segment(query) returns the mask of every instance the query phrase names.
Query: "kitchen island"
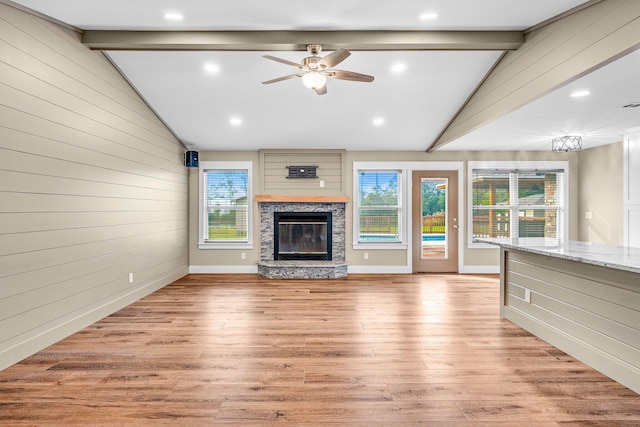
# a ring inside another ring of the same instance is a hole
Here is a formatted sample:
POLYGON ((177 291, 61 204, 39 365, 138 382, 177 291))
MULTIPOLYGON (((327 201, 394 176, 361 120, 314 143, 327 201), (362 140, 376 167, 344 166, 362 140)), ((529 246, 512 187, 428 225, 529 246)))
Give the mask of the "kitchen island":
POLYGON ((502 316, 640 394, 640 248, 636 248, 572 241, 559 244, 555 241, 529 241, 514 239, 478 239, 479 242, 495 244, 501 246, 500 308, 502 316))

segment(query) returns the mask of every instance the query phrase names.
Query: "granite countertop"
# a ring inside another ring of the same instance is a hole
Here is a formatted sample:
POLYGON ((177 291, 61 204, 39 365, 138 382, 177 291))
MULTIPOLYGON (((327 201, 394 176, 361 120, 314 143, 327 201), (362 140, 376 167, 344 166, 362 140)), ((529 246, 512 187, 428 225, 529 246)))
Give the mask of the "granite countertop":
POLYGON ((569 241, 559 244, 554 240, 546 240, 533 242, 519 239, 501 239, 479 238, 478 242, 494 244, 507 248, 563 259, 628 271, 640 274, 640 248, 575 241, 569 241))

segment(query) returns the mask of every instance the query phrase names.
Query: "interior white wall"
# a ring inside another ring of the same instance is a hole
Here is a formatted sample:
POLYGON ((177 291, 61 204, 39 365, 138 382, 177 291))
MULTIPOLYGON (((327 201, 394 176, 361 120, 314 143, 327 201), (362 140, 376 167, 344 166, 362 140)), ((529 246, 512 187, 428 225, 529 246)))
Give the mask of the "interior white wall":
POLYGON ((621 143, 607 145, 581 151, 579 155, 580 162, 579 181, 579 199, 578 218, 580 226, 578 240, 604 244, 622 245, 624 240, 623 223, 623 170, 620 166, 623 160, 623 144, 621 143))
MULTIPOLYGON (((527 152, 499 152, 491 151, 460 152, 446 151, 433 153, 404 151, 381 152, 347 151, 345 155, 345 169, 343 187, 350 200, 354 198, 352 171, 355 162, 386 162, 390 164, 406 165, 410 163, 419 167, 432 170, 439 165, 461 164, 461 186, 460 223, 467 224, 467 161, 569 161, 569 239, 578 239, 578 187, 579 159, 577 153, 527 152)), ((190 175, 190 271, 194 273, 256 273, 260 252, 259 226, 254 226, 254 247, 249 249, 200 250, 197 246, 198 228, 198 192, 197 172, 193 171, 190 175)), ((408 249, 385 250, 381 249, 367 250, 368 259, 364 260, 363 251, 355 249, 349 240, 346 247, 346 254, 349 271, 353 273, 411 273, 411 263, 408 249)), ((465 232, 462 240, 459 245, 460 257, 459 272, 464 273, 499 273, 499 248, 468 248, 465 232)), ((200 152, 201 160, 235 161, 251 161, 254 166, 254 188, 261 188, 260 157, 258 152, 240 151, 236 152, 200 152)), ((346 214, 347 235, 352 236, 352 200, 347 204, 346 214)), ((315 150, 309 150, 307 159, 310 164, 315 164, 314 160, 315 150)), ((307 190, 301 190, 296 194, 307 195, 307 190)), ((335 190, 327 189, 327 194, 334 194, 335 190)), ((313 194, 320 194, 321 189, 317 188, 313 194)), ((254 225, 260 219, 254 216, 254 225)), ((319 177, 323 173, 319 170, 319 177)))
POLYGON ((624 191, 623 195, 624 205, 624 211, 623 215, 624 223, 624 245, 640 248, 640 131, 624 136, 624 157, 623 161, 624 165, 624 191))

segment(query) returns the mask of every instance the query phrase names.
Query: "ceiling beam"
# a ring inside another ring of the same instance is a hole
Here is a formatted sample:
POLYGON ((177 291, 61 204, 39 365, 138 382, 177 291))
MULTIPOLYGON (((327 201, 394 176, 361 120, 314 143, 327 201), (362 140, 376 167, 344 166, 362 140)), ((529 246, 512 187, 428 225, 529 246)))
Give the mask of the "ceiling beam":
POLYGON ((325 50, 334 50, 338 48, 346 48, 351 50, 515 50, 524 43, 524 34, 520 31, 116 31, 88 30, 83 32, 82 41, 89 48, 95 50, 179 50, 187 51, 202 50, 263 51, 305 51, 308 44, 321 44, 325 50))

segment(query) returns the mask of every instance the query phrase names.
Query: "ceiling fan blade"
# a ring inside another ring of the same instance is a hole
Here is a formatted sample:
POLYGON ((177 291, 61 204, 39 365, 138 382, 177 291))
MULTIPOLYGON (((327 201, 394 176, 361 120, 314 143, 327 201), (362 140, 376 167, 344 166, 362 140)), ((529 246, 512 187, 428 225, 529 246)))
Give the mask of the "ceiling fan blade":
POLYGON ((278 62, 288 65, 296 67, 301 69, 305 69, 304 68, 301 64, 290 61, 280 58, 269 55, 263 55, 264 58, 272 60, 278 62))
POLYGON ((364 82, 371 82, 374 80, 374 76, 348 71, 340 70, 332 70, 327 72, 327 76, 335 79, 355 81, 364 82))
POLYGON ((349 57, 351 53, 344 49, 340 48, 322 58, 318 63, 318 64, 327 68, 331 68, 337 65, 343 61, 348 57, 349 57))
POLYGON ((319 95, 323 95, 327 93, 327 86, 326 84, 321 87, 317 89, 315 89, 315 92, 319 95))
POLYGON ((262 82, 262 84, 269 84, 279 82, 285 80, 286 80, 297 77, 301 77, 303 75, 301 74, 292 74, 290 75, 289 75, 277 78, 262 82))

